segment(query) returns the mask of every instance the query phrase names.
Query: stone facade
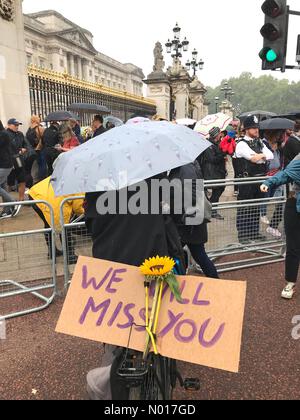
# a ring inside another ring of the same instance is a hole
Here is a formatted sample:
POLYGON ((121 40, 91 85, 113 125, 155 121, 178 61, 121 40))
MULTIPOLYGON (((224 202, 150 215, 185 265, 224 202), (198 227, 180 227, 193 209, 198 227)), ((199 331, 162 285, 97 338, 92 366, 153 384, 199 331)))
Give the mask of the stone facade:
POLYGON ((25 15, 24 14, 25 42, 27 64, 39 67, 61 73, 66 72, 71 76, 93 83, 97 83, 110 88, 122 91, 126 91, 132 94, 139 96, 143 96, 143 81, 144 75, 142 70, 138 67, 132 64, 123 64, 97 51, 93 45, 93 34, 70 21, 56 11, 51 10, 25 15))
POLYGON ((0 93, 0 118, 5 125, 9 118, 17 118, 27 124, 30 116, 30 104, 28 78, 27 70, 25 60, 24 33, 24 27, 22 9, 22 0, 0 0, 0 93))

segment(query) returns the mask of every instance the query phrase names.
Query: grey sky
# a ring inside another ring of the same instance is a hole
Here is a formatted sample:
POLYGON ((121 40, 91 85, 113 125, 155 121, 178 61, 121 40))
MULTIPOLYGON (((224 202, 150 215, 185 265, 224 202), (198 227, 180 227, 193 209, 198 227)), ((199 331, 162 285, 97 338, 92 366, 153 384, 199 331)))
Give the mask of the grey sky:
MULTIPOLYGON (((197 48, 205 63, 205 70, 198 76, 207 85, 216 86, 222 79, 238 75, 244 71, 249 71, 257 75, 269 73, 260 71, 261 64, 258 53, 262 46, 262 39, 259 33, 260 29, 263 24, 263 14, 260 9, 263 0, 191 0, 184 2, 180 0, 153 0, 149 2, 142 2, 138 0, 111 0, 107 2, 96 0, 73 1, 67 0, 24 0, 23 4, 24 12, 28 13, 48 9, 54 9, 81 26, 91 31, 94 35, 94 45, 98 50, 123 62, 132 62, 143 68, 144 72, 148 74, 152 71, 153 61, 153 50, 155 42, 159 40, 164 44, 172 34, 172 29, 177 20, 182 28, 182 34, 187 36, 191 43, 191 49, 197 48)), ((289 64, 295 64, 297 34, 300 33, 300 17, 291 17, 289 48, 289 64)), ((291 80, 300 81, 300 71, 288 71, 283 75, 279 73, 271 73, 280 78, 287 78, 291 80)), ((291 8, 300 10, 299 0, 288 0, 291 8)), ((191 52, 185 57, 185 61, 191 56, 191 52)), ((170 56, 166 61, 170 64, 170 56)))

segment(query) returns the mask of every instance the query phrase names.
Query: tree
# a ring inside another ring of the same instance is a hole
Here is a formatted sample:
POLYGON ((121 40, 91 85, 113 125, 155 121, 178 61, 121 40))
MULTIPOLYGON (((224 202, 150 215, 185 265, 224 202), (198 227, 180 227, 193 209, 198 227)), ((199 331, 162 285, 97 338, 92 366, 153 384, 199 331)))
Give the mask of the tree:
MULTIPOLYGON (((266 75, 256 78, 250 73, 244 72, 237 78, 231 78, 228 80, 229 84, 233 89, 235 95, 232 100, 233 105, 239 108, 241 112, 257 110, 261 110, 273 112, 279 114, 283 114, 297 110, 300 112, 300 82, 297 83, 286 80, 279 80, 270 75, 266 75)), ((208 87, 207 98, 210 103, 209 113, 215 113, 215 97, 219 97, 222 101, 224 98, 224 94, 221 89, 225 81, 224 79, 219 87, 214 88, 208 87)))

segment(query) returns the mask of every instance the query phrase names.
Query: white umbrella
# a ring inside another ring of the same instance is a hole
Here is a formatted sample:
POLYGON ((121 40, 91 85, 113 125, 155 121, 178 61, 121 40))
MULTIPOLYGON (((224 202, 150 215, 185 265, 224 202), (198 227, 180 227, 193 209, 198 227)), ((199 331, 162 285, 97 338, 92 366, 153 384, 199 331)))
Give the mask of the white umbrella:
POLYGON ((218 113, 218 114, 209 115, 202 120, 197 123, 194 130, 200 134, 201 134, 206 137, 208 136, 211 129, 215 127, 219 127, 221 131, 225 131, 228 126, 232 123, 233 119, 233 118, 227 115, 222 113, 218 113))
POLYGON ((192 119, 186 118, 184 119, 180 119, 176 120, 176 123, 180 125, 187 126, 191 126, 195 124, 196 124, 197 121, 192 119))
POLYGON ((71 194, 104 191, 122 189, 164 172, 187 164, 192 162, 211 145, 210 143, 193 131, 185 127, 166 122, 149 122, 137 124, 130 124, 115 128, 72 150, 61 155, 55 163, 55 169, 51 180, 57 196, 71 194))

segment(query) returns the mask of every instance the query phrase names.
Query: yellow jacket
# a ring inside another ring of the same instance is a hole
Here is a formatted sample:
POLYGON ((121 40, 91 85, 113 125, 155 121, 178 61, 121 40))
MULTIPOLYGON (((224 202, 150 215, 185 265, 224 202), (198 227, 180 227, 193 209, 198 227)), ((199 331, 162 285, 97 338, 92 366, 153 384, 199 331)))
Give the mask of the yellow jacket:
MULTIPOLYGON (((55 228, 59 231, 61 230, 60 217, 60 206, 64 199, 85 195, 81 194, 66 196, 56 197, 52 186, 50 182, 50 177, 32 187, 29 191, 28 195, 34 200, 43 200, 49 203, 53 207, 54 213, 55 228)), ((66 202, 64 206, 64 223, 66 224, 70 223, 71 218, 73 214, 79 216, 84 214, 83 204, 83 200, 71 200, 66 202)), ((51 225, 51 220, 50 211, 49 207, 43 204, 38 204, 39 209, 43 212, 45 218, 48 224, 51 225)))

